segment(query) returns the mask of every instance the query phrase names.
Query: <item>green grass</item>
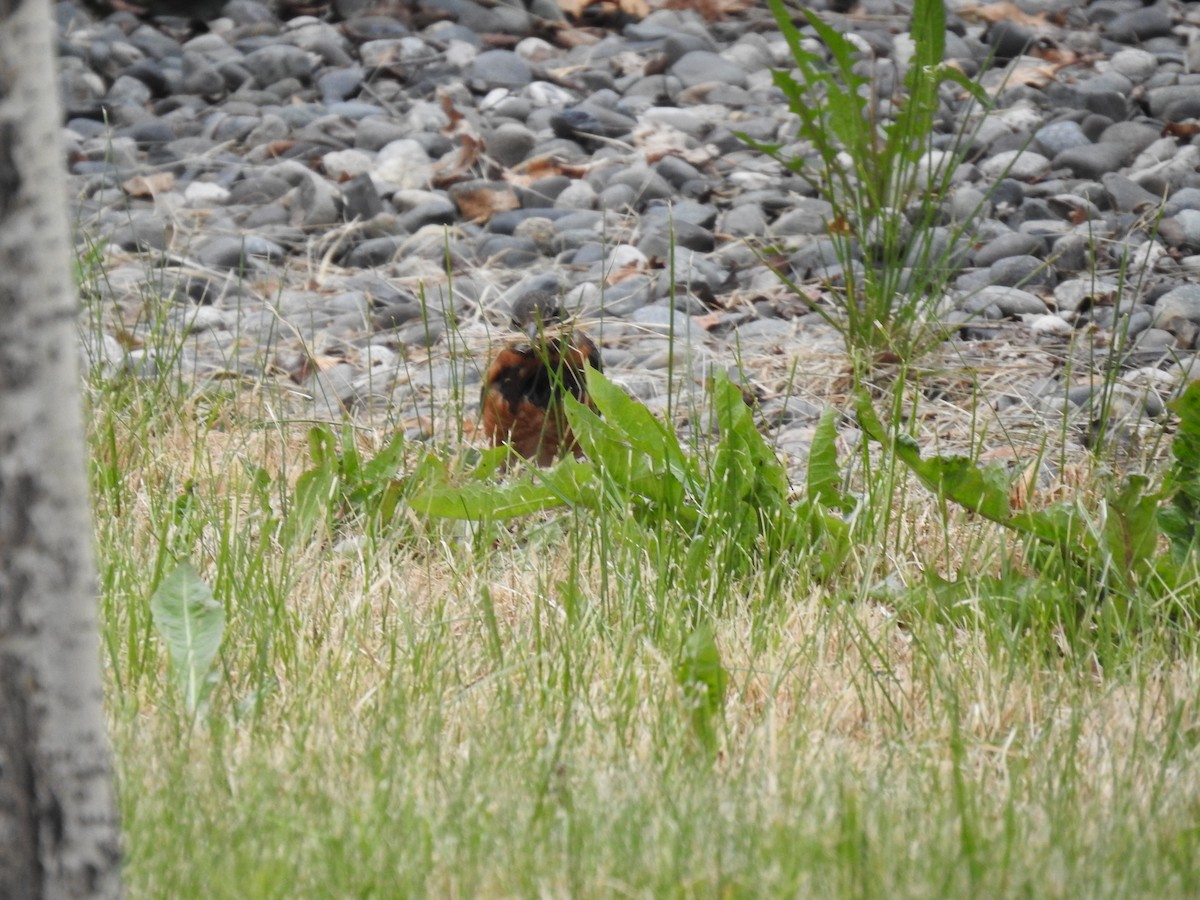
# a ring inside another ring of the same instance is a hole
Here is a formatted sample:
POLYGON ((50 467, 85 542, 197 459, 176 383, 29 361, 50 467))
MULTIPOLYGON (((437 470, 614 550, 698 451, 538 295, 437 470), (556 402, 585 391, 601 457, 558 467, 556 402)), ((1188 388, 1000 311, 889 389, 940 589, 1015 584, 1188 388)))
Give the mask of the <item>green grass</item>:
MULTIPOLYGON (((315 441, 309 422, 289 417, 284 398, 225 386, 202 391, 164 379, 93 381, 90 410, 109 704, 117 755, 131 897, 375 896, 1189 896, 1199 888, 1193 860, 1200 847, 1199 660, 1193 625, 1144 590, 1147 613, 1135 629, 1080 628, 1073 583, 1031 570, 1005 531, 912 486, 894 518, 904 538, 893 545, 855 545, 834 569, 804 542, 735 575, 689 565, 674 514, 636 518, 630 501, 556 508, 507 520, 440 521, 388 503, 362 467, 384 454, 407 492, 428 451, 366 427, 315 441), (150 614, 155 590, 181 559, 193 564, 226 610, 212 688, 194 713, 150 614), (728 682, 713 715, 697 715, 697 661, 686 663, 698 620, 708 627, 728 682), (324 484, 313 507, 297 502, 297 482, 324 484), (359 453, 358 468, 343 464, 352 445, 359 453)), ((446 478, 469 484, 469 467, 449 461, 446 478)), ((1174 585, 1177 600, 1195 596, 1195 582, 1174 585)), ((808 487, 838 492, 821 478, 808 487)))
MULTIPOLYGON (((601 418, 581 406, 568 411, 588 458, 544 473, 518 467, 500 477, 498 453, 469 447, 464 380, 455 377, 447 414, 429 402, 435 441, 404 441, 393 422, 364 419, 340 426, 311 420, 311 408, 269 385, 181 381, 184 347, 151 286, 118 328, 92 289, 104 277, 104 248, 90 248, 79 269, 91 313, 85 338, 115 331, 154 353, 158 365, 140 372, 92 371, 87 393, 108 703, 114 738, 131 897, 1193 897, 1200 891, 1200 586, 1194 559, 1200 469, 1200 393, 1187 395, 1169 464, 1121 476, 1116 460, 1102 455, 1065 465, 1066 427, 1028 454, 1014 435, 1013 470, 976 466, 985 439, 981 407, 942 432, 923 411, 929 374, 908 362, 932 350, 927 316, 944 286, 928 237, 949 170, 912 206, 939 86, 946 76, 935 44, 917 49, 930 65, 909 77, 915 101, 876 120, 849 53, 834 35, 821 32, 830 60, 796 54, 803 80, 779 78, 799 103, 805 87, 838 95, 853 111, 817 155, 849 238, 882 235, 862 282, 847 284, 844 308, 830 320, 841 329, 853 388, 870 387, 885 356, 901 358, 900 375, 872 393, 806 383, 804 397, 840 408, 816 426, 803 473, 784 469, 738 390, 718 374, 691 409, 700 391, 673 373, 667 409, 689 418, 690 440, 601 378, 591 382, 601 418), (1023 466, 1049 458, 1061 465, 1056 482, 1020 490, 1023 466), (965 458, 934 452, 934 442, 967 421, 965 458), (902 271, 914 258, 930 280, 917 285, 902 271)), ((467 343, 450 327, 449 354, 461 363, 467 343)), ((809 140, 826 134, 822 121, 807 122, 809 140)))

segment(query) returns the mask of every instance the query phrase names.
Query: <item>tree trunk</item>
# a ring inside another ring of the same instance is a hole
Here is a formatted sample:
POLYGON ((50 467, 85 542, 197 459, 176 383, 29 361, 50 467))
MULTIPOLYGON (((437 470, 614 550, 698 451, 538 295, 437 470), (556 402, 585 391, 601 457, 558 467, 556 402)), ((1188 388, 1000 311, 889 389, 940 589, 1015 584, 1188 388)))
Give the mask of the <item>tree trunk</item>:
POLYGON ((94 898, 119 896, 119 836, 104 716, 96 612, 96 589, 87 498, 74 295, 63 179, 59 112, 48 0, 0 0, 0 451, 0 898, 94 898))

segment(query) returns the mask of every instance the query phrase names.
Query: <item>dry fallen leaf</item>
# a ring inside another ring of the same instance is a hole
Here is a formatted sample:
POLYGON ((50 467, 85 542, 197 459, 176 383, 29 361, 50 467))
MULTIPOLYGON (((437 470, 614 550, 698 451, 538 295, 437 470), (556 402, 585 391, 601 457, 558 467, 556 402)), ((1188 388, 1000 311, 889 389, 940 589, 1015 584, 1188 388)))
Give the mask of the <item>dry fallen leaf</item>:
POLYGON ((541 179, 558 175, 564 175, 574 180, 586 176, 591 168, 590 164, 575 164, 567 163, 552 153, 520 163, 511 170, 505 171, 504 178, 512 184, 527 186, 541 179))
POLYGON ((1080 54, 1055 44, 1044 46, 1031 47, 1028 51, 1028 55, 1043 59, 1057 70, 1079 63, 1084 57, 1080 54))
POLYGON ((642 154, 647 161, 653 163, 669 155, 684 155, 688 150, 688 137, 682 131, 664 123, 645 122, 636 126, 631 134, 632 143, 642 154))
POLYGON ((442 129, 443 133, 450 134, 454 133, 465 118, 464 114, 457 109, 449 92, 439 88, 437 94, 442 110, 446 114, 448 121, 446 128, 442 129))
POLYGON ((453 191, 452 197, 463 217, 474 222, 486 222, 496 213, 520 208, 520 202, 515 192, 509 187, 499 188, 488 186, 453 191))
POLYGON ((435 164, 432 184, 436 187, 445 187, 473 177, 483 150, 482 141, 471 135, 465 134, 460 136, 459 146, 456 152, 449 153, 435 164))
POLYGON ((995 95, 1002 91, 1017 85, 1024 85, 1037 88, 1042 88, 1054 81, 1057 67, 1053 66, 1036 66, 1031 65, 1016 67, 1004 82, 988 88, 988 93, 995 95))
POLYGON ((755 5, 749 0, 666 0, 661 7, 667 9, 688 10, 696 12, 707 21, 720 21, 726 19, 729 15, 748 11, 755 5))
POLYGON ((980 21, 994 24, 1003 21, 1027 26, 1040 27, 1048 25, 1045 13, 1031 14, 1025 13, 1015 3, 1002 0, 1002 2, 960 8, 958 12, 959 16, 966 20, 980 21))
POLYGON ((611 286, 619 283, 623 281, 637 276, 642 273, 642 268, 637 262, 632 262, 620 268, 612 270, 605 280, 606 284, 611 286))
POLYGON ((1183 139, 1189 139, 1200 132, 1200 124, 1192 122, 1187 123, 1167 122, 1164 126, 1161 132, 1162 136, 1171 136, 1183 139))

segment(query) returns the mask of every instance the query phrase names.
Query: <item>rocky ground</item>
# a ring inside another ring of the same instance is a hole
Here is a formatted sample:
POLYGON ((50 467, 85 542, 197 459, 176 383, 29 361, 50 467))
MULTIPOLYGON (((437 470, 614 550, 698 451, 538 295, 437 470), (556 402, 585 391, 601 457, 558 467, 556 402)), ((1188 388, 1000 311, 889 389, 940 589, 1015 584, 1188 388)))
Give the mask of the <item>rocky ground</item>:
MULTIPOLYGON (((847 365, 841 340, 812 308, 835 300, 825 204, 804 182, 738 139, 792 142, 796 128, 770 71, 790 64, 786 45, 762 3, 589 3, 519 2, 456 0, 281 6, 247 0, 114 11, 65 0, 56 6, 69 187, 91 307, 102 326, 86 341, 92 364, 135 378, 173 367, 191 383, 231 377, 286 386, 309 415, 394 422, 411 436, 471 441, 480 373, 491 345, 506 336, 511 302, 532 290, 557 292, 602 343, 608 373, 653 408, 666 411, 669 393, 698 394, 711 367, 740 368, 781 451, 799 463, 821 407, 845 402, 847 365), (766 247, 805 291, 790 293, 760 258, 766 247)), ((1116 400, 1104 412, 1153 422, 1192 368, 1200 326, 1200 74, 1200 13, 1195 4, 1116 0, 966 4, 951 2, 946 56, 995 96, 986 118, 960 91, 945 90, 939 127, 947 137, 968 130, 972 147, 943 209, 947 227, 966 221, 970 240, 937 314, 951 335, 913 377, 924 440, 959 447, 981 432, 993 455, 1063 437, 1069 449, 1089 442, 1102 375, 1116 373, 1116 400)), ((908 40, 908 3, 867 0, 849 10, 814 7, 863 46, 865 65, 888 77, 908 40)))

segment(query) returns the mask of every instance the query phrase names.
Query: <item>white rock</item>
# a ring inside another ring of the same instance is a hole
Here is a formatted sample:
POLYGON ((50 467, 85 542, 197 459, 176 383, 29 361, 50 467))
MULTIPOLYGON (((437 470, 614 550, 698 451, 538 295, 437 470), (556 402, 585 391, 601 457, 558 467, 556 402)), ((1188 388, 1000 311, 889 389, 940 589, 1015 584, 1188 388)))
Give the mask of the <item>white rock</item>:
POLYGON ((229 191, 220 185, 211 182, 195 181, 186 186, 184 196, 190 207, 201 208, 225 203, 229 196, 229 191))
POLYGON ((1118 51, 1109 61, 1109 66, 1115 71, 1136 83, 1141 83, 1155 74, 1158 68, 1158 63, 1154 54, 1140 49, 1129 48, 1118 51))
POLYGON ((1050 160, 1038 153, 1027 150, 1012 150, 998 153, 980 164, 979 168, 988 177, 1009 177, 1021 180, 1029 179, 1042 175, 1050 169, 1050 160))
POLYGON ((372 156, 360 150, 351 149, 328 152, 321 160, 323 171, 330 177, 336 180, 348 180, 359 175, 370 172, 374 163, 372 156))
POLYGON ((633 245, 625 244, 618 244, 612 248, 605 261, 605 266, 614 269, 621 269, 629 267, 638 267, 648 265, 648 258, 633 245))
POLYGON ((395 185, 401 188, 425 188, 429 186, 433 172, 433 164, 425 150, 417 141, 409 139, 401 139, 388 144, 379 151, 371 176, 377 182, 395 185))
POLYGON ((1032 331, 1038 334, 1057 335, 1069 335, 1073 329, 1072 325, 1058 315, 1050 314, 1030 317, 1029 324, 1032 331))

